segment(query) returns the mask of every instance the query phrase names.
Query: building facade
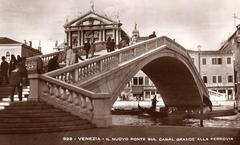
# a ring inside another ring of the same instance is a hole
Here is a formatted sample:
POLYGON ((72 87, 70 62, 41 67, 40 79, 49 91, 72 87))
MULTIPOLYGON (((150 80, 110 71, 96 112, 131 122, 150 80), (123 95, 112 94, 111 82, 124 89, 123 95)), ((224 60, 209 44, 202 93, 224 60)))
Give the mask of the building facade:
MULTIPOLYGON (((4 56, 6 57, 6 61, 10 62, 10 59, 11 55, 15 55, 16 56, 18 55, 22 57, 31 57, 33 56, 43 54, 40 51, 31 47, 31 43, 30 42, 30 46, 24 43, 19 42, 6 37, 0 37, 0 57, 4 56)), ((1 59, 0 61, 1 63, 1 59)))
POLYGON ((89 39, 90 41, 94 40, 94 42, 105 42, 109 37, 115 41, 117 47, 121 39, 128 37, 126 33, 122 30, 120 20, 116 20, 116 21, 111 19, 106 16, 100 14, 93 10, 91 10, 85 14, 69 22, 68 22, 64 25, 66 37, 66 42, 69 46, 76 47, 83 46, 85 42, 89 39))
POLYGON ((234 54, 225 52, 217 51, 193 51, 189 50, 190 57, 191 57, 193 62, 202 78, 207 88, 217 92, 225 94, 226 98, 226 100, 235 100, 235 96, 234 77, 234 66, 233 55, 234 54))

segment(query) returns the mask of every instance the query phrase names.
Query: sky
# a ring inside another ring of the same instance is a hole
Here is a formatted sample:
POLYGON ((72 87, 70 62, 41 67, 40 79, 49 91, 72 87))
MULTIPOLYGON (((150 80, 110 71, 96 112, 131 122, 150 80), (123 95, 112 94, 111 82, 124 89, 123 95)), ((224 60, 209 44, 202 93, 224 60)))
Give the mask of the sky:
MULTIPOLYGON (((123 25, 122 28, 131 36, 135 23, 136 23, 141 36, 147 36, 155 31, 158 37, 164 35, 176 40, 180 44, 186 48, 189 49, 197 50, 197 46, 200 45, 202 50, 216 50, 220 48, 222 42, 228 38, 234 31, 234 21, 233 16, 235 12, 238 17, 240 17, 240 0, 94 0, 94 9, 99 13, 104 14, 113 19, 117 19, 117 15, 123 25)), ((57 39, 61 44, 65 37, 63 25, 65 24, 66 19, 71 20, 87 12, 91 9, 90 0, 15 0, 0 0, 0 37, 9 37, 15 40, 22 42, 25 40, 29 41, 33 41, 33 45, 36 49, 40 39, 43 49, 43 53, 51 52, 57 39)), ((236 20, 237 24, 239 24, 240 20, 236 20)))

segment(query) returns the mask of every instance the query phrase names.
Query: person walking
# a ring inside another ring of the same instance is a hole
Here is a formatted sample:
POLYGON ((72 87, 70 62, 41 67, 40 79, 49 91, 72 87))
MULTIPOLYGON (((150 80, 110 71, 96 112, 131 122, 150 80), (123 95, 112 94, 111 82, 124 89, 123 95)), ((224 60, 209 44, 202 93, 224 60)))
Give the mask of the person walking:
POLYGON ((153 32, 150 36, 149 34, 149 39, 155 38, 156 36, 155 31, 153 31, 153 32))
POLYGON ((108 37, 106 44, 107 53, 108 52, 112 51, 111 50, 111 37, 108 37))
POLYGON ((49 60, 48 65, 48 72, 55 70, 59 68, 60 68, 59 65, 58 60, 58 56, 54 56, 53 58, 49 60))
POLYGON ((16 67, 11 73, 10 82, 11 90, 10 99, 12 103, 14 100, 14 93, 16 88, 18 89, 18 93, 19 101, 22 101, 22 84, 21 80, 23 76, 22 77, 23 72, 22 72, 23 70, 21 66, 21 63, 18 63, 16 67))
POLYGON ((13 55, 11 55, 11 59, 9 65, 9 77, 11 75, 11 71, 15 69, 17 64, 17 60, 15 56, 13 55))
POLYGON ((152 105, 151 109, 154 111, 156 111, 156 105, 158 101, 157 102, 156 94, 152 100, 152 105))
POLYGON ((95 57, 94 56, 94 54, 96 50, 95 51, 96 44, 95 46, 95 41, 94 38, 91 44, 91 58, 95 57))
POLYGON ((116 46, 116 44, 114 40, 115 39, 112 39, 110 45, 110 52, 114 51, 116 46))
POLYGON ((1 81, 0 81, 2 84, 4 78, 6 82, 8 85, 9 83, 8 72, 9 66, 8 62, 5 61, 6 57, 5 59, 5 56, 2 57, 1 68, 1 81))
POLYGON ((84 49, 86 53, 86 59, 88 59, 89 52, 91 47, 89 41, 91 40, 87 39, 87 41, 84 45, 84 49))
POLYGON ((72 61, 73 51, 72 47, 67 47, 66 54, 66 66, 68 66, 72 64, 72 61))

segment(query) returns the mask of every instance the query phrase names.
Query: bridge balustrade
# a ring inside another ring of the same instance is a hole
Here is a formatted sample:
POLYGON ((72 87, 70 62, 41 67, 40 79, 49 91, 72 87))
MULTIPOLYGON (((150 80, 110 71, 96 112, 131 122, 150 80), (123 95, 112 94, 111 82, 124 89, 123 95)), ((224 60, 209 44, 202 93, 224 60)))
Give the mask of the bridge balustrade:
MULTIPOLYGON (((51 59, 55 56, 58 56, 58 62, 61 63, 65 63, 66 57, 66 52, 63 50, 60 51, 51 53, 42 55, 38 55, 33 57, 27 58, 26 62, 27 70, 31 73, 32 73, 36 72, 37 68, 38 58, 40 57, 43 63, 43 67, 46 68, 50 59, 51 59)), ((99 49, 104 47, 105 46, 105 42, 97 42, 96 45, 96 50, 100 50, 99 49)), ((83 50, 83 46, 78 47, 74 48, 73 49, 78 51, 83 50)))
POLYGON ((98 126, 104 126, 106 120, 101 118, 106 116, 102 115, 107 111, 101 111, 104 110, 104 104, 110 97, 111 96, 107 93, 96 93, 83 89, 62 81, 60 81, 51 77, 44 75, 35 74, 31 74, 29 75, 30 79, 30 95, 28 100, 31 101, 35 101, 42 100, 56 107, 71 113, 81 118, 86 119, 90 121, 98 126))

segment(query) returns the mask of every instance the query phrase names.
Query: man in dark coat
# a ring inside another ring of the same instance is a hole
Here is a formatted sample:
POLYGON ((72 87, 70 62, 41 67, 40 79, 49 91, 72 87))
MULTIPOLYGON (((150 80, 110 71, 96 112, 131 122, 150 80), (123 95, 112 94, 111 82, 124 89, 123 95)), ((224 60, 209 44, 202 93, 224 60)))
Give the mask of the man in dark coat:
POLYGON ((48 65, 48 72, 55 70, 59 68, 60 68, 59 65, 58 60, 58 56, 54 56, 53 58, 49 60, 48 65))
POLYGON ((153 34, 149 35, 149 39, 155 38, 156 36, 155 31, 153 31, 153 34))
POLYGON ((22 84, 21 80, 23 76, 21 75, 23 75, 23 71, 24 71, 22 67, 21 63, 18 63, 16 67, 16 69, 15 69, 11 72, 10 83, 11 88, 12 86, 11 90, 11 94, 10 98, 13 103, 14 99, 14 93, 16 88, 18 89, 18 93, 19 101, 22 101, 22 84))
POLYGON ((86 43, 84 45, 84 49, 86 53, 86 59, 88 59, 88 57, 91 46, 89 42, 91 40, 88 39, 86 43))
POLYGON ((9 66, 8 62, 5 61, 6 57, 5 59, 5 56, 2 57, 1 70, 1 81, 0 82, 2 82, 3 78, 4 78, 7 84, 9 83, 8 72, 9 66))

